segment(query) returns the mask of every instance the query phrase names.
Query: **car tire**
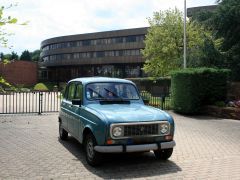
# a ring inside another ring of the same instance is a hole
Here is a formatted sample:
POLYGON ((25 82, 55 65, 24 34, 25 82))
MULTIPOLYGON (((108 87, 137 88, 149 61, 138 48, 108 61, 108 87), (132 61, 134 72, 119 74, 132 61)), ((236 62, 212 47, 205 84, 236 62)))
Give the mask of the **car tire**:
POLYGON ((68 132, 64 129, 63 130, 62 124, 63 123, 59 122, 59 136, 61 140, 67 140, 68 136, 68 132))
POLYGON ((87 163, 92 166, 96 166, 100 164, 102 159, 102 157, 100 153, 95 151, 94 148, 97 145, 96 140, 93 134, 92 133, 88 133, 90 134, 87 134, 85 139, 85 143, 84 148, 85 146, 86 157, 87 163))
POLYGON ((158 159, 162 160, 166 160, 171 157, 171 156, 173 152, 173 148, 168 148, 170 149, 166 149, 158 150, 154 151, 155 157, 158 159))

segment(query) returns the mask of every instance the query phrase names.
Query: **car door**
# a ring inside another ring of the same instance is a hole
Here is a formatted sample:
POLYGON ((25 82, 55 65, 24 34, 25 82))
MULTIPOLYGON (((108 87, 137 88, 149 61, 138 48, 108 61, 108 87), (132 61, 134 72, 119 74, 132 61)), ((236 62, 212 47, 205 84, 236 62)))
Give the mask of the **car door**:
MULTIPOLYGON (((83 105, 79 106, 80 105, 74 105, 73 107, 74 109, 72 110, 76 113, 74 113, 73 121, 74 127, 73 132, 75 137, 79 139, 81 142, 82 136, 83 127, 82 118, 82 111, 83 105)), ((74 99, 80 99, 83 103, 83 86, 80 82, 76 84, 76 89, 74 99)))
POLYGON ((73 119, 75 111, 74 113, 74 105, 72 105, 72 99, 73 99, 75 94, 76 84, 75 82, 71 82, 68 87, 68 93, 67 95, 65 107, 66 107, 67 111, 68 130, 70 133, 70 134, 74 135, 74 123, 73 119))
POLYGON ((63 99, 61 103, 61 108, 60 115, 62 123, 63 128, 67 130, 68 130, 68 123, 69 115, 68 104, 69 104, 67 99, 69 92, 68 94, 69 86, 70 85, 68 85, 65 90, 65 91, 63 95, 63 99))

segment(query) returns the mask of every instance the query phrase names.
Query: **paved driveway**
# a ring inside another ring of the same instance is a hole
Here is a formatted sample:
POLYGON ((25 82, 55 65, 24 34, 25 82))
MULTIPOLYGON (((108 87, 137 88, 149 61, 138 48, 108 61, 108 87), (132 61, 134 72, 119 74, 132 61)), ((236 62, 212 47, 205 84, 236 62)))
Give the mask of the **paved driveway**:
POLYGON ((57 114, 53 115, 42 115, 0 116, 0 179, 97 179, 122 178, 163 179, 240 179, 240 121, 235 120, 217 119, 206 117, 186 117, 173 114, 176 124, 176 134, 175 138, 177 145, 172 156, 169 161, 157 161, 154 157, 153 153, 149 153, 128 155, 108 155, 104 157, 106 161, 101 167, 95 168, 90 167, 86 162, 82 146, 77 141, 72 138, 65 142, 59 141, 58 136, 58 131, 57 114))

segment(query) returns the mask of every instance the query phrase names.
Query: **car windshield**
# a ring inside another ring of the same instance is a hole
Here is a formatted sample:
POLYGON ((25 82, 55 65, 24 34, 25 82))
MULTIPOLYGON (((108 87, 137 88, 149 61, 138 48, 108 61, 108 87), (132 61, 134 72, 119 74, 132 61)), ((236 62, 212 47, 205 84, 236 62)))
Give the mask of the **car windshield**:
POLYGON ((108 82, 106 83, 92 83, 87 85, 86 88, 86 95, 87 99, 92 100, 138 100, 139 98, 138 92, 137 92, 136 88, 132 84, 126 83, 120 83, 108 82))

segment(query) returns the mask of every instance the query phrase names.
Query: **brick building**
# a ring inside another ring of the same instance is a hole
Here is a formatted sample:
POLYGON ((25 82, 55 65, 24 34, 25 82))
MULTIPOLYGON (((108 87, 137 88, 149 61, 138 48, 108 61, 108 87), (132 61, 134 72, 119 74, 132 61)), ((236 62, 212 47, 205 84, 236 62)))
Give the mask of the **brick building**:
POLYGON ((1 61, 0 64, 0 76, 1 76, 7 81, 11 84, 15 85, 20 84, 29 85, 33 85, 37 83, 37 63, 33 62, 25 61, 12 61, 9 63, 4 65, 1 61))

